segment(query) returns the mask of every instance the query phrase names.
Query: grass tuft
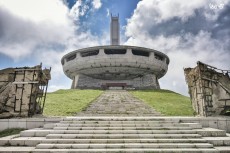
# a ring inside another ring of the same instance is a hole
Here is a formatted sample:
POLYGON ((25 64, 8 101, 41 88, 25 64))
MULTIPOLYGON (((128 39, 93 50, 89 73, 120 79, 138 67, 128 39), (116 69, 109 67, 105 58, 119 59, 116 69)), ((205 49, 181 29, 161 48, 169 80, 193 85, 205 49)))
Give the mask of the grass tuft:
POLYGON ((141 90, 143 91, 138 90, 136 91, 130 91, 136 98, 140 99, 145 102, 149 105, 151 106, 157 111, 165 115, 172 116, 193 116, 194 111, 193 110, 190 100, 190 98, 168 90, 141 90))
POLYGON ((64 90, 62 89, 55 92, 47 94, 46 102, 43 115, 44 114, 46 116, 69 116, 74 115, 79 112, 86 108, 89 104, 99 96, 103 91, 101 90, 80 90, 74 89, 64 90))
POLYGON ((18 134, 22 131, 26 129, 18 128, 12 128, 10 129, 5 129, 7 130, 0 131, 0 137, 5 137, 6 136, 18 134))

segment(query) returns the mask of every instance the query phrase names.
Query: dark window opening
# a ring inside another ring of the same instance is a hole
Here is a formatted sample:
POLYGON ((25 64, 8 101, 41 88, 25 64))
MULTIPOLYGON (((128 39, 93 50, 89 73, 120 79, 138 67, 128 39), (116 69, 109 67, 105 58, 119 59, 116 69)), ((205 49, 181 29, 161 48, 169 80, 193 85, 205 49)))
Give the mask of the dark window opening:
POLYGON ((66 60, 67 62, 75 59, 76 58, 76 54, 72 55, 66 58, 66 60))
POLYGON ((158 54, 155 54, 155 58, 162 61, 164 60, 164 57, 158 54))
POLYGON ((99 54, 99 50, 95 50, 93 51, 88 51, 82 52, 80 53, 82 57, 93 56, 95 56, 99 54))
POLYGON ((167 59, 166 62, 166 64, 169 64, 169 59, 167 59))
POLYGON ((104 50, 105 54, 126 54, 126 49, 106 49, 104 50))
POLYGON ((62 59, 61 64, 64 65, 64 60, 63 61, 62 59))
POLYGON ((144 56, 149 57, 149 52, 137 50, 132 50, 132 54, 135 55, 140 56, 144 56))

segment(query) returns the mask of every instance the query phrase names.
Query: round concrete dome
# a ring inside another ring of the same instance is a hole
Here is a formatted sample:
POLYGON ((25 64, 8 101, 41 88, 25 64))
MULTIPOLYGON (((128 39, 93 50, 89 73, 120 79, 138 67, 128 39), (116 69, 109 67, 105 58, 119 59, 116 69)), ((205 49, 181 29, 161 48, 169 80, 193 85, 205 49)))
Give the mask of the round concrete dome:
POLYGON ((99 46, 86 48, 73 51, 65 55, 61 60, 63 67, 64 72, 71 80, 77 75, 81 74, 95 79, 110 80, 123 80, 132 79, 143 76, 149 74, 154 74, 158 79, 165 75, 168 69, 169 60, 168 56, 158 51, 151 49, 140 47, 133 46, 115 45, 110 45, 106 46, 99 46))

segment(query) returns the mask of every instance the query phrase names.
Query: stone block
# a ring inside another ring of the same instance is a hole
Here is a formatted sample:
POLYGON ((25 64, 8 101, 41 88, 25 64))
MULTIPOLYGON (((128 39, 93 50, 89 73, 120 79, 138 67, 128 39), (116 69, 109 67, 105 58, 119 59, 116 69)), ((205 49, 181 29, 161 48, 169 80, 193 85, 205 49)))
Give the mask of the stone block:
POLYGON ((43 127, 45 122, 43 121, 27 121, 26 124, 27 129, 37 128, 42 127, 43 127))
POLYGON ((225 130, 227 129, 227 121, 225 120, 218 120, 218 129, 225 130))
POLYGON ((229 134, 230 132, 230 119, 226 121, 228 122, 225 124, 227 124, 226 127, 228 128, 226 130, 229 134))
POLYGON ((214 128, 218 128, 218 121, 216 120, 209 120, 209 127, 214 128))
POLYGON ((9 120, 7 119, 1 119, 0 122, 0 131, 2 131, 9 128, 9 120))
POLYGON ((22 128, 26 129, 27 128, 26 123, 26 119, 10 119, 9 122, 9 128, 22 128))
POLYGON ((17 138, 15 139, 9 140, 9 144, 12 146, 24 146, 25 144, 25 140, 28 140, 28 138, 17 138))
POLYGON ((25 145, 28 146, 35 146, 41 143, 42 141, 42 139, 28 139, 30 140, 25 140, 25 145))

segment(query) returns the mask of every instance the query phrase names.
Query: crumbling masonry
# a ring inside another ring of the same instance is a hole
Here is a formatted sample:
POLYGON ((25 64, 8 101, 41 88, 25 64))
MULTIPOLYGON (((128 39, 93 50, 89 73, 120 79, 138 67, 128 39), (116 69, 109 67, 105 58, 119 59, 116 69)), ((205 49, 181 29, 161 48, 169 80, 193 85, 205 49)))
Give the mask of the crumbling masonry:
POLYGON ((31 116, 37 114, 42 114, 45 102, 48 81, 51 79, 50 74, 50 69, 46 69, 42 70, 42 64, 34 67, 13 68, 9 68, 0 70, 0 118, 20 117, 24 117, 31 116))
POLYGON ((210 116, 225 115, 230 114, 230 78, 229 76, 230 70, 221 70, 209 65, 199 62, 197 62, 197 66, 194 68, 185 68, 184 71, 189 90, 190 97, 192 102, 193 108, 198 115, 201 116, 210 116))

